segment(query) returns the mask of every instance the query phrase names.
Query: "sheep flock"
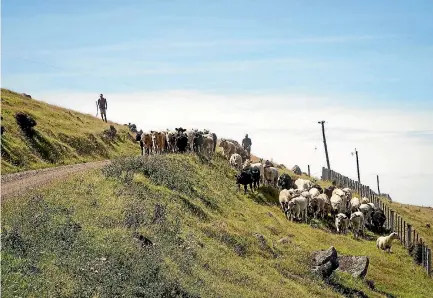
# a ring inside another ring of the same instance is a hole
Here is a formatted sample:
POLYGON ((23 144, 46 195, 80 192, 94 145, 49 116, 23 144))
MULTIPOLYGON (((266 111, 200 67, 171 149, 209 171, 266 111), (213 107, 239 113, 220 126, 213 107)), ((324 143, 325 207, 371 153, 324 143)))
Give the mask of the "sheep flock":
MULTIPOLYGON (((261 184, 270 186, 279 190, 279 201, 281 210, 288 220, 295 221, 308 222, 311 218, 323 220, 329 220, 333 223, 336 232, 346 234, 350 228, 356 239, 361 235, 365 235, 365 229, 380 233, 384 232, 385 214, 365 197, 361 198, 354 197, 352 189, 336 187, 335 183, 327 188, 323 188, 311 180, 299 178, 294 180, 287 174, 279 175, 278 169, 269 161, 261 161, 253 163, 247 151, 237 142, 233 140, 223 139, 218 143, 217 135, 209 130, 185 129, 180 127, 173 130, 144 132, 140 131, 136 133, 135 141, 140 142, 141 151, 142 155, 169 153, 179 153, 194 152, 210 156, 216 152, 217 144, 223 149, 223 155, 228 161, 231 167, 238 172, 234 176, 239 191, 242 184, 244 188, 246 194, 249 186, 251 191, 257 190, 261 184)), ((399 236, 392 232, 390 236, 377 238, 377 248, 390 252, 392 240, 399 236)))

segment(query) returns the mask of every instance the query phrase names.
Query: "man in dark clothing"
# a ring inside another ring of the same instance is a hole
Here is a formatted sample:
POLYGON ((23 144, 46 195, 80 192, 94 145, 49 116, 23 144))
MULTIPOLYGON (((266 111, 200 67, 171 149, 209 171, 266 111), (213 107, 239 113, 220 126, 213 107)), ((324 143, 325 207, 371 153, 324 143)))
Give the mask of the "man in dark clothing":
POLYGON ((100 94, 100 97, 97 102, 101 115, 102 120, 106 122, 107 122, 106 114, 107 106, 107 101, 103 96, 103 94, 100 94))
POLYGON ((246 134, 244 139, 242 141, 242 146, 248 153, 248 158, 250 157, 251 147, 252 143, 250 137, 249 139, 248 134, 246 134))

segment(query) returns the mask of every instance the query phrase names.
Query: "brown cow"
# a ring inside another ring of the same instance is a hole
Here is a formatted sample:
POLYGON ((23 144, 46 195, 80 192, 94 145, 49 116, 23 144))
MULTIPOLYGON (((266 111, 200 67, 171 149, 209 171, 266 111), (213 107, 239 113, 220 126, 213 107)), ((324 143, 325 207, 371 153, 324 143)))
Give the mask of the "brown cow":
POLYGON ((225 157, 228 159, 230 158, 232 154, 236 152, 236 147, 233 143, 228 141, 224 139, 220 142, 220 147, 222 147, 224 152, 225 157))

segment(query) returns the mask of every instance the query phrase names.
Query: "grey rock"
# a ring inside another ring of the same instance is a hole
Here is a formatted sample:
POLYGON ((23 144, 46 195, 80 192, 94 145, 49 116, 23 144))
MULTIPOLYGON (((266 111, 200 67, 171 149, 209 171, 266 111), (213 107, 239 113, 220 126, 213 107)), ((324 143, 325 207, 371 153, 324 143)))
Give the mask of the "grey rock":
POLYGON ((369 258, 366 256, 340 256, 339 259, 339 266, 338 270, 344 272, 346 272, 350 274, 355 278, 359 278, 363 279, 366 275, 368 270, 369 262, 369 258))
POLYGON ((326 278, 332 275, 333 271, 339 267, 338 255, 335 247, 331 246, 328 250, 315 251, 312 255, 312 267, 311 271, 316 274, 323 278, 326 278))
POLYGON ((302 172, 299 166, 297 165, 295 165, 292 169, 292 170, 295 174, 300 175, 302 174, 302 172))

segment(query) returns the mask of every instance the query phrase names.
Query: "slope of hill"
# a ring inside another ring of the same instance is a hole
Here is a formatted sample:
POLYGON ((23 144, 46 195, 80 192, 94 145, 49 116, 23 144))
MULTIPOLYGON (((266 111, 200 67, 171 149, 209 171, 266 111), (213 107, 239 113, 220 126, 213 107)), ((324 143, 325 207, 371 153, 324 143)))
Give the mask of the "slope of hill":
POLYGON ((388 200, 384 200, 392 209, 396 211, 409 223, 410 223, 423 239, 429 247, 433 247, 433 208, 429 207, 424 207, 412 205, 397 203, 399 202, 389 202, 388 200), (430 227, 426 226, 430 223, 430 227))
POLYGON ((135 154, 139 154, 139 148, 130 135, 126 127, 110 122, 106 123, 95 117, 44 103, 33 99, 29 99, 19 94, 6 89, 1 89, 1 113, 3 118, 2 123, 6 130, 1 139, 1 149, 2 153, 1 168, 2 174, 76 163, 108 159, 118 156, 135 154), (29 114, 36 120, 37 124, 34 128, 35 132, 33 138, 27 138, 16 123, 15 116, 16 112, 23 112, 29 114), (117 136, 113 139, 104 136, 104 130, 109 129, 110 125, 114 125, 117 130, 117 136))
POLYGON ((325 224, 313 221, 312 225, 288 222, 278 207, 275 190, 264 186, 259 192, 246 195, 236 192, 233 176, 235 172, 229 166, 227 161, 216 154, 212 160, 190 154, 124 158, 117 160, 102 170, 78 176, 18 200, 7 200, 2 207, 2 296, 113 297, 117 295, 134 297, 216 297, 431 297, 433 282, 419 266, 414 265, 404 248, 396 242, 391 255, 376 249, 374 239, 354 240, 352 235, 337 235, 328 231, 325 224), (366 278, 375 281, 376 290, 372 290, 363 282, 337 272, 329 284, 313 277, 309 272, 308 263, 312 251, 327 248, 334 245, 339 254, 370 256, 370 265, 366 278))

